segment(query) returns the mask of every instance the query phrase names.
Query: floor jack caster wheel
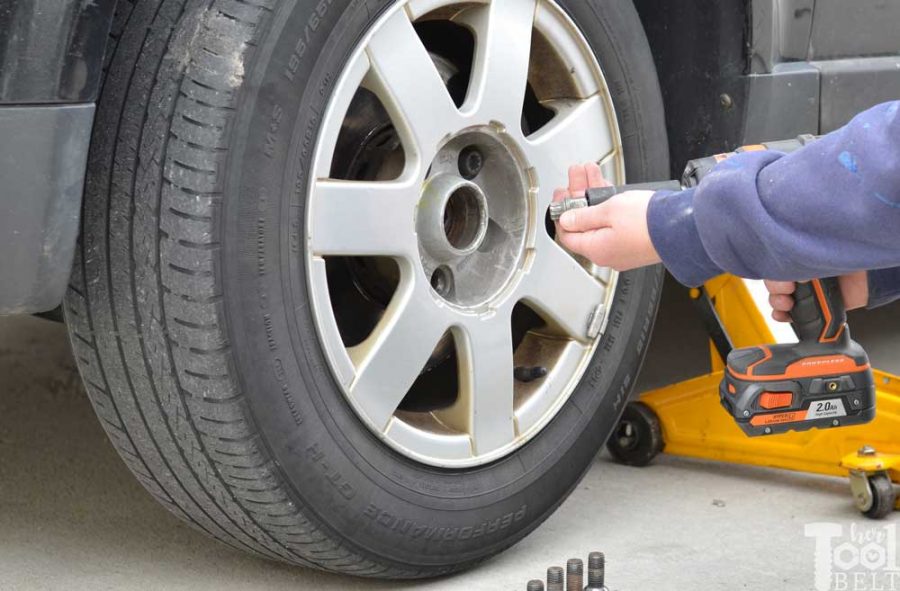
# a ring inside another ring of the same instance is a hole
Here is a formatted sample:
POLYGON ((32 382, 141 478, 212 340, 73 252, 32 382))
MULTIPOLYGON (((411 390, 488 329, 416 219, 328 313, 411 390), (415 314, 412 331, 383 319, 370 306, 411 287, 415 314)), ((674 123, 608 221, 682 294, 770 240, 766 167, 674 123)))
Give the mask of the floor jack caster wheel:
POLYGON ((607 443, 607 447, 614 460, 622 464, 641 467, 649 464, 664 448, 661 424, 657 415, 647 404, 637 401, 628 404, 619 423, 607 443))
POLYGON ((895 507, 897 497, 894 486, 887 472, 879 472, 868 474, 861 471, 853 470, 850 474, 850 484, 856 506, 862 514, 871 519, 882 519, 891 514, 895 507))

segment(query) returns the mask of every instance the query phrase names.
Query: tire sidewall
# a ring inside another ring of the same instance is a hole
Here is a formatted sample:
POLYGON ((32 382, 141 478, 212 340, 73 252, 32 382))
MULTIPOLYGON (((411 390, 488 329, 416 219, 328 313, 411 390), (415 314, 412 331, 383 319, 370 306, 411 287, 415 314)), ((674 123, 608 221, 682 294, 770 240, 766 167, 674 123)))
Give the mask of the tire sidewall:
MULTIPOLYGON (((322 0, 317 3, 297 3, 275 12, 266 34, 246 63, 247 73, 236 117, 221 214, 224 227, 222 274, 225 292, 223 306, 240 382, 262 440, 288 484, 293 500, 323 528, 362 552, 397 567, 430 566, 429 575, 452 570, 504 549, 525 535, 551 513, 577 483, 615 425, 627 401, 647 345, 662 284, 662 273, 657 267, 621 274, 607 329, 596 354, 568 402, 545 430, 516 452, 489 465, 465 470, 442 470, 419 464, 391 450, 363 425, 347 403, 330 370, 317 335, 306 279, 305 210, 310 166, 322 117, 345 62, 366 30, 394 3, 388 0, 322 0)), ((629 179, 649 178, 668 169, 661 103, 651 60, 630 3, 608 2, 561 1, 598 53, 618 115, 629 179)))

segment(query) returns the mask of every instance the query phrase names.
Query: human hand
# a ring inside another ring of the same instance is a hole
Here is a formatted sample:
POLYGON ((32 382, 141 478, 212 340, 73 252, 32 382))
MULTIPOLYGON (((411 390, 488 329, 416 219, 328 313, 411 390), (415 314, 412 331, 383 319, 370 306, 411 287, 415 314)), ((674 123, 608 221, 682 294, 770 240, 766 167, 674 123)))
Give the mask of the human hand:
MULTIPOLYGON (((796 288, 796 282, 776 281, 765 280, 765 285, 770 293, 769 302, 773 309, 772 317, 776 320, 782 322, 791 322, 790 313, 794 305, 793 294, 796 288)), ((865 307, 868 303, 868 280, 866 271, 862 271, 838 277, 845 308, 849 310, 865 307)))
MULTIPOLYGON (((557 224, 557 235, 561 244, 571 251, 585 257, 598 266, 612 268, 620 272, 662 262, 650 239, 647 221, 647 210, 654 191, 629 191, 615 196, 604 203, 596 206, 568 211, 561 218, 557 224)), ((582 197, 587 188, 609 186, 597 164, 590 163, 571 167, 569 171, 569 187, 557 189, 554 193, 554 202, 570 197, 582 197)))

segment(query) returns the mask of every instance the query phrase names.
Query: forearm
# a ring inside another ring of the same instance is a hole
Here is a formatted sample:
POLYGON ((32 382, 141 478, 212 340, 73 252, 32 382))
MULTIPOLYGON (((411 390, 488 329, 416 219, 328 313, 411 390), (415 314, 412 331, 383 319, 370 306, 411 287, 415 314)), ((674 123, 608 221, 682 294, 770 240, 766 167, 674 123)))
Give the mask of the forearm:
POLYGON ((843 274, 864 269, 900 267, 900 116, 897 102, 870 109, 845 127, 790 155, 768 152, 744 153, 722 163, 695 190, 654 196, 647 215, 652 240, 665 264, 681 282, 694 286, 723 271, 746 277, 792 280, 843 274))

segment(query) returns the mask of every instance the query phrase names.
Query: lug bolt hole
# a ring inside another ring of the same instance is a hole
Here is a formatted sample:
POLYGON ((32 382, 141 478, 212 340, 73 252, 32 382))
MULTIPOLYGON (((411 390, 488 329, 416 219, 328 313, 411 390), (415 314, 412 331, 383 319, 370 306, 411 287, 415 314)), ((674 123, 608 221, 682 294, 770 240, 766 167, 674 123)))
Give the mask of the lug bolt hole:
POLYGON ((458 166, 461 176, 467 180, 474 179, 480 173, 484 166, 485 159, 483 154, 479 148, 473 145, 465 148, 459 153, 458 166))
POLYGON ((453 287, 453 276, 451 270, 445 266, 441 266, 434 271, 431 277, 431 284, 434 291, 442 297, 446 297, 451 294, 453 287))

